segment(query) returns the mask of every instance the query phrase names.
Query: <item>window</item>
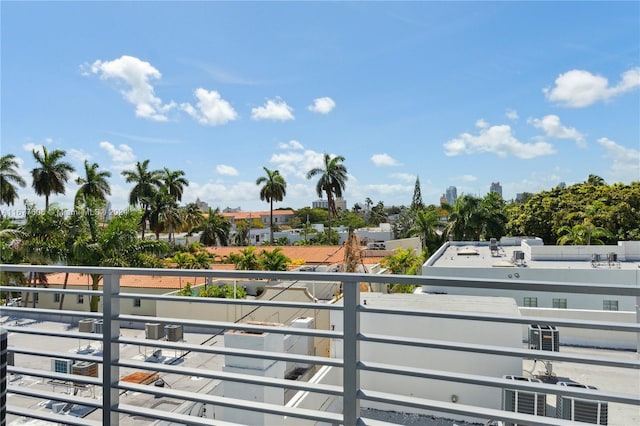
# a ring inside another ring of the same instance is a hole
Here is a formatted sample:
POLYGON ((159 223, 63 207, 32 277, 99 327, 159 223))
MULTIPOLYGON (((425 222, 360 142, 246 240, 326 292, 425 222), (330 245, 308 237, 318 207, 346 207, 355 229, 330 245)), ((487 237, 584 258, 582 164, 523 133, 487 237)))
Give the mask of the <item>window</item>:
POLYGON ((618 311, 618 301, 616 300, 604 300, 603 303, 603 310, 616 311, 618 311))
POLYGON ((135 299, 133 299, 133 306, 136 307, 140 307, 141 305, 141 299, 137 298, 135 299))
POLYGON ((562 309, 566 309, 567 307, 567 299, 565 298, 555 298, 553 299, 552 300, 552 306, 553 308, 562 309))
POLYGON ((54 301, 55 303, 59 303, 61 299, 61 294, 59 293, 54 293, 54 301))
POLYGON ((83 304, 84 302, 84 295, 78 295, 77 298, 77 303, 79 304, 83 304))
POLYGON ((523 304, 524 307, 536 307, 538 306, 537 301, 537 297, 524 297, 523 304))

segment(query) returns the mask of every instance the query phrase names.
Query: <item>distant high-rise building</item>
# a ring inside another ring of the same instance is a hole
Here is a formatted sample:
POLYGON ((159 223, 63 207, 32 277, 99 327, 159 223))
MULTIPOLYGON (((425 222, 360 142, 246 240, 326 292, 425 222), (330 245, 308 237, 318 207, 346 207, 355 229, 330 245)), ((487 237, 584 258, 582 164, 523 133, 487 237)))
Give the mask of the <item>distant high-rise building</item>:
POLYGON ((499 194, 502 198, 502 187, 500 183, 501 182, 492 182, 490 188, 490 192, 495 192, 499 194))
POLYGON ((558 184, 558 188, 563 189, 567 188, 566 187, 566 183, 563 181, 558 184))
MULTIPOLYGON (((312 208, 328 209, 328 201, 324 199, 319 199, 317 200, 312 202, 312 208)), ((337 210, 346 210, 347 202, 341 197, 336 197, 334 200, 335 206, 337 210)))
POLYGON ((455 203, 456 198, 457 200, 457 188, 454 186, 449 186, 446 190, 446 192, 445 197, 448 204, 453 206, 455 203))

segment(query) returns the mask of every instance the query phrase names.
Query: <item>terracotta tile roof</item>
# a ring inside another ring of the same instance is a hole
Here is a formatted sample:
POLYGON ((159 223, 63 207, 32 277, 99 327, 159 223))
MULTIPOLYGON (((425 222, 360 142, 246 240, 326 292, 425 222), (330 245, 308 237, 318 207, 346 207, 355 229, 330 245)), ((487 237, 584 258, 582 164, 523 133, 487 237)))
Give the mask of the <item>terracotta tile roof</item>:
MULTIPOLYGON (((120 286, 127 288, 152 288, 173 290, 174 289, 179 289, 185 284, 187 280, 193 281, 193 276, 190 280, 189 277, 183 277, 181 282, 180 277, 162 276, 128 276, 126 275, 121 277, 120 286)), ((67 286, 70 288, 80 286, 91 286, 91 277, 86 274, 69 274, 67 286)), ((64 283, 65 273, 48 274, 48 283, 51 285, 61 285, 64 283)), ((100 286, 102 287, 104 281, 100 280, 100 286)))
MULTIPOLYGON (((315 265, 330 265, 344 262, 344 246, 279 246, 284 254, 293 260, 304 259, 306 264, 315 265)), ((183 276, 180 280, 180 277, 162 276, 141 276, 123 275, 120 281, 120 286, 126 288, 151 288, 173 290, 182 288, 187 280, 193 282, 193 277, 183 276)), ((377 264, 389 253, 380 250, 361 250, 363 264, 377 264)), ((70 288, 80 286, 91 286, 91 276, 84 274, 70 274, 66 285, 70 288)), ((238 253, 247 247, 206 247, 207 252, 214 254, 220 258, 226 257, 231 253, 238 253)), ((63 285, 65 277, 65 273, 58 273, 48 275, 48 281, 50 285, 63 285)), ((212 263, 211 270, 235 270, 234 264, 212 263)), ((259 246, 255 249, 258 253, 263 250, 271 251, 277 247, 270 246, 259 246)), ((102 280, 99 285, 102 286, 102 280)), ((198 284, 200 280, 195 282, 198 284)))
MULTIPOLYGON (((224 212, 220 213, 223 217, 232 218, 236 220, 259 219, 264 216, 269 216, 271 211, 255 211, 253 212, 224 212)), ((284 215, 289 216, 295 215, 295 212, 292 210, 273 210, 273 216, 275 217, 284 215)))
MULTIPOLYGON (((337 263, 342 263, 344 260, 344 246, 277 246, 281 248, 283 254, 293 260, 303 259, 307 264, 320 265, 329 265, 337 263)), ((240 254, 240 250, 246 249, 246 247, 228 246, 226 247, 207 247, 206 250, 216 256, 216 260, 223 259, 233 253, 240 254)), ((379 263, 381 259, 390 253, 383 251, 365 250, 361 250, 365 264, 372 264, 379 263)), ((263 250, 271 251, 276 248, 275 246, 257 246, 255 251, 259 253, 263 250)), ((217 264, 213 264, 215 270, 217 264)))

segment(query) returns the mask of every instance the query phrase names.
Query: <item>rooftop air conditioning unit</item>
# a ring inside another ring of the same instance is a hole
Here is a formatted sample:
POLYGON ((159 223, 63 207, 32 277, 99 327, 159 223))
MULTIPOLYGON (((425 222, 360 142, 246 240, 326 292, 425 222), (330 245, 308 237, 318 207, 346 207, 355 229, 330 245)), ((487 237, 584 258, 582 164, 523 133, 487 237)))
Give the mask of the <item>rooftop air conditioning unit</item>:
POLYGON ((55 358, 51 360, 51 370, 56 373, 71 374, 72 365, 73 361, 69 359, 63 359, 55 358))
POLYGON ((83 319, 79 321, 79 332, 90 333, 94 333, 95 329, 95 323, 94 319, 83 319))
POLYGON ((555 352, 559 351, 559 333, 556 327, 544 325, 529 325, 529 349, 549 351, 553 351, 555 352))
POLYGON ((167 341, 175 342, 180 341, 182 340, 183 336, 183 330, 182 325, 166 325, 164 329, 165 329, 165 336, 167 341))
MULTIPOLYGON (((546 416, 546 394, 522 390, 508 389, 503 389, 502 402, 503 410, 512 412, 542 416, 546 416)), ((519 381, 534 383, 543 383, 538 379, 508 375, 503 378, 519 381)), ((513 426, 518 424, 508 423, 504 426, 513 426)))
POLYGON ((103 333, 103 329, 104 321, 101 319, 97 320, 95 320, 94 325, 95 323, 94 333, 101 334, 103 333))
MULTIPOLYGON (((583 398, 572 397, 559 394, 557 397, 556 412, 556 417, 562 419, 601 425, 608 425, 608 406, 607 402, 583 398)), ((598 388, 574 382, 558 382, 559 386, 574 387, 596 390, 598 388)))
POLYGON ((153 340, 161 340, 164 336, 164 331, 161 323, 145 323, 145 338, 153 340))

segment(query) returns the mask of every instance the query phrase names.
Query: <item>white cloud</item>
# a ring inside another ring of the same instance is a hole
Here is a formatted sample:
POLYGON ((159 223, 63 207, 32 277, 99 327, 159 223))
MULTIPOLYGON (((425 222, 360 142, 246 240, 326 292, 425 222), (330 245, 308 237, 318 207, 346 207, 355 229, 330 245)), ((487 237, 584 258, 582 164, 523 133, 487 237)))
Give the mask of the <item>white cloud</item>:
POLYGON ((599 101, 605 101, 622 94, 633 90, 640 87, 640 67, 636 67, 624 72, 621 76, 621 81, 615 86, 610 86, 607 78, 593 74, 584 70, 572 70, 560 75, 555 81, 555 87, 542 89, 548 100, 564 106, 577 108, 589 106, 599 101))
POLYGON ((627 183, 640 180, 640 151, 635 149, 625 147, 603 137, 598 139, 598 143, 606 150, 606 157, 613 159, 610 171, 611 177, 618 182, 627 183))
POLYGON ((500 157, 514 156, 518 158, 529 159, 545 155, 553 154, 555 151, 551 144, 541 141, 534 143, 525 143, 518 141, 513 135, 510 125, 498 125, 484 128, 480 128, 478 136, 467 133, 461 134, 458 138, 452 139, 443 144, 446 156, 454 156, 466 154, 494 153, 500 157))
POLYGON ((83 162, 90 159, 91 155, 81 150, 75 149, 69 149, 67 152, 70 158, 78 162, 83 162))
POLYGON ((416 176, 408 173, 395 173, 391 174, 391 177, 408 182, 415 182, 416 178, 416 176))
POLYGON ((136 158, 133 152, 132 148, 125 144, 120 144, 117 148, 111 143, 107 141, 101 141, 99 144, 100 148, 106 151, 109 156, 110 156, 111 160, 117 163, 129 163, 134 162, 136 158))
POLYGON ((279 145, 279 149, 300 150, 304 149, 303 145, 299 142, 295 140, 292 140, 287 143, 280 143, 279 145))
POLYGON ((43 145, 39 144, 31 143, 32 142, 24 144, 23 143, 22 147, 25 151, 32 152, 34 151, 42 153, 43 151, 43 145))
POLYGON ((257 120, 266 120, 283 121, 294 120, 293 109, 283 101, 279 100, 267 100, 264 106, 252 108, 252 119, 257 120))
POLYGON ((200 124, 214 126, 225 124, 236 119, 238 115, 229 102, 221 98, 220 94, 216 90, 208 91, 202 88, 198 88, 193 93, 198 100, 197 109, 188 103, 182 103, 179 107, 199 122, 200 124))
POLYGON ((308 106, 308 110, 314 112, 322 114, 327 114, 333 110, 336 106, 335 101, 329 97, 322 97, 314 99, 313 105, 308 106))
POLYGON ((322 153, 311 150, 305 150, 303 151, 297 150, 279 154, 275 154, 270 157, 270 163, 274 164, 283 176, 291 175, 301 179, 306 180, 306 175, 308 171, 314 168, 324 166, 324 154, 322 153))
POLYGON ((531 118, 527 121, 538 129, 544 130, 546 136, 558 139, 570 139, 575 140, 576 144, 581 147, 586 147, 586 144, 584 135, 574 128, 563 126, 558 115, 547 115, 541 119, 531 118))
POLYGON ((376 167, 396 166, 400 164, 393 158, 387 154, 385 153, 381 153, 383 154, 375 154, 370 158, 376 167))
POLYGON ((478 178, 475 176, 467 174, 460 176, 451 179, 451 180, 456 181, 469 182, 473 182, 477 181, 478 178))
POLYGON ((508 119, 514 121, 518 120, 519 118, 519 116, 516 110, 511 109, 507 109, 505 114, 508 119))
POLYGON ((125 88, 120 91, 126 101, 136 106, 136 116, 155 121, 168 121, 167 113, 176 106, 175 101, 165 104, 160 98, 156 96, 154 88, 150 81, 161 79, 161 73, 154 67, 150 63, 131 56, 124 55, 112 61, 106 61, 96 60, 89 68, 86 64, 81 67, 84 76, 88 74, 87 68, 93 74, 99 75, 102 80, 114 80, 118 83, 124 84, 125 88))
POLYGON ((217 165, 215 169, 217 174, 227 176, 236 176, 239 174, 237 170, 233 167, 228 165, 220 164, 221 165, 217 165))
POLYGON ((484 129, 489 127, 489 123, 487 122, 483 119, 478 119, 475 124, 477 128, 484 129))

